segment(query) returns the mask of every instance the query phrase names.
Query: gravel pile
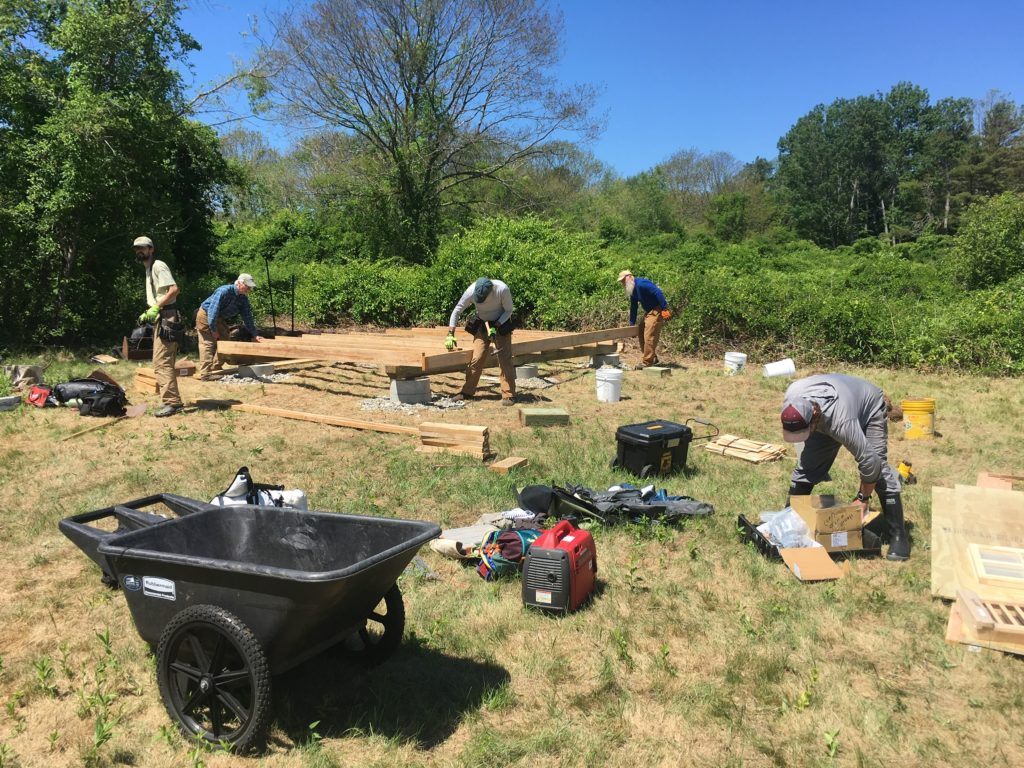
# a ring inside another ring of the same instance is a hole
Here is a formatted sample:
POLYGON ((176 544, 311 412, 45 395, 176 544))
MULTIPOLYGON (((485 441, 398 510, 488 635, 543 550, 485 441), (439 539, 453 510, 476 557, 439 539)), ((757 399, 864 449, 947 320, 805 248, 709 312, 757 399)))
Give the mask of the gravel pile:
POLYGON ((218 382, 231 385, 261 383, 277 383, 286 381, 290 378, 290 374, 281 372, 255 378, 239 376, 235 374, 231 374, 221 377, 218 382))
POLYGON ((549 379, 542 377, 534 377, 523 379, 516 379, 516 389, 531 390, 544 389, 555 385, 559 382, 553 379, 549 379))
POLYGON ((434 397, 430 404, 397 403, 388 398, 374 398, 361 401, 359 409, 363 411, 394 412, 413 414, 433 410, 460 409, 465 407, 466 402, 453 400, 449 397, 434 397))

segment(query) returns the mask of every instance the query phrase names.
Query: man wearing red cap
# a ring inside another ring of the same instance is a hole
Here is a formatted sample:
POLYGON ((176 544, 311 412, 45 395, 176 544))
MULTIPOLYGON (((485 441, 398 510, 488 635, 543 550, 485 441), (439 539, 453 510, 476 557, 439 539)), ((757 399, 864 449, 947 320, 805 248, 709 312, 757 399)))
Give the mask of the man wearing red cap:
POLYGON ((878 387, 860 378, 839 374, 814 375, 794 382, 787 389, 781 412, 783 435, 787 443, 804 443, 798 463, 791 476, 790 495, 809 495, 816 484, 831 480, 829 472, 842 446, 849 450, 857 462, 861 480, 855 501, 866 515, 871 494, 877 492, 890 530, 888 560, 903 561, 910 557, 910 540, 906 532, 901 497, 902 487, 898 473, 887 462, 888 406, 884 394, 878 387))
POLYGON ((642 355, 642 363, 636 367, 640 369, 657 364, 658 360, 656 353, 662 327, 671 316, 664 294, 654 282, 646 278, 636 278, 630 270, 621 270, 617 279, 623 286, 625 292, 630 301, 630 325, 638 325, 638 338, 642 355), (644 312, 638 319, 638 309, 642 305, 644 312))

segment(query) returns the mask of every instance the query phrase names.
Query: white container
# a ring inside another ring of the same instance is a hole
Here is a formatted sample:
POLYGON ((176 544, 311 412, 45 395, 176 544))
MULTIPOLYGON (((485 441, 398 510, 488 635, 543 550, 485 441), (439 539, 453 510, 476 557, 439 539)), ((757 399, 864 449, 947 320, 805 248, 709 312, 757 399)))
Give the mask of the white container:
POLYGON ((764 365, 764 377, 782 377, 794 375, 796 371, 794 361, 790 358, 785 358, 781 360, 764 365))
POLYGON ((734 375, 741 372, 745 365, 747 358, 745 353, 729 351, 724 354, 724 370, 727 375, 734 375))
POLYGON ((609 366, 597 369, 596 374, 596 388, 597 400, 600 402, 618 402, 620 399, 622 382, 624 375, 621 369, 614 368, 609 366))

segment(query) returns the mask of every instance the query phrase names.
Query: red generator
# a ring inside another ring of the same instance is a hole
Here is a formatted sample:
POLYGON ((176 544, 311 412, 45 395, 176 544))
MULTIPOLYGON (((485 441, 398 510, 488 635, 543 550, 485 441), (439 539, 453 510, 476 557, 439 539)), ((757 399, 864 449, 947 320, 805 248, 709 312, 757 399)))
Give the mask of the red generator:
POLYGON ((552 528, 543 532, 531 545, 525 557, 522 578, 522 597, 524 605, 560 612, 566 612, 577 609, 593 592, 597 568, 596 551, 593 537, 588 531, 578 528, 568 521, 561 521, 552 528))

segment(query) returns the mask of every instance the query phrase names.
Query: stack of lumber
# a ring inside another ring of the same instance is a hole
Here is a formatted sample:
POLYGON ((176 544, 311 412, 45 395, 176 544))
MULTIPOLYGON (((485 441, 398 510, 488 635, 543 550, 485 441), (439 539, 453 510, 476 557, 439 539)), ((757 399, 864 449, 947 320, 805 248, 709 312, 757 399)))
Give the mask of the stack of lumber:
POLYGON ((1019 655, 1024 655, 1024 602, 1014 602, 987 600, 970 590, 962 589, 957 591, 957 598, 952 608, 946 636, 947 641, 990 648, 1019 655))
POLYGON ((424 422, 419 425, 420 447, 416 450, 424 452, 448 451, 484 459, 491 455, 489 440, 489 428, 482 426, 424 422))
POLYGON ((772 461, 782 458, 785 454, 785 447, 768 443, 762 443, 723 433, 705 445, 707 450, 717 454, 734 457, 754 463, 760 463, 772 461))
POLYGON ((568 412, 563 409, 557 408, 521 408, 519 413, 520 417, 520 421, 523 426, 541 426, 564 425, 568 424, 570 419, 568 412))
POLYGON ((141 392, 148 394, 159 394, 159 390, 156 379, 155 372, 152 368, 141 367, 136 370, 134 378, 134 387, 141 392))

